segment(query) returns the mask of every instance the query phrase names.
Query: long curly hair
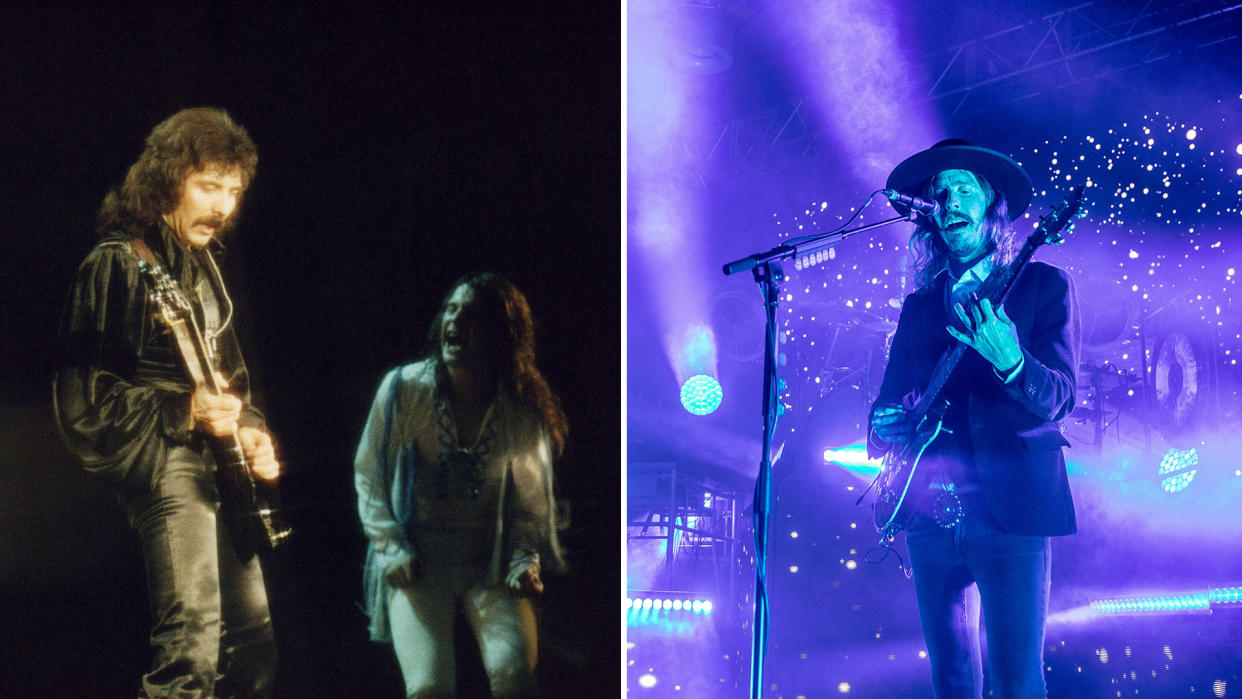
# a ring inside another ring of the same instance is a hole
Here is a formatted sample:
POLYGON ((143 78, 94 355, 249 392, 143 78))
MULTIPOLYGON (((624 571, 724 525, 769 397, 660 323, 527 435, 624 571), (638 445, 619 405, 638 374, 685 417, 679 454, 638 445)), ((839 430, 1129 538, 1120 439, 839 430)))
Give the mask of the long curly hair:
POLYGON ((460 278, 450 287, 428 332, 429 358, 434 364, 438 385, 446 385, 447 371, 443 364, 441 351, 441 331, 447 306, 454 292, 463 285, 471 289, 479 309, 481 323, 492 330, 500 345, 496 348, 498 382, 519 403, 537 410, 550 433, 557 457, 562 453, 568 433, 568 423, 560 402, 537 367, 535 359, 535 328, 530 306, 524 294, 501 274, 488 272, 460 278))
MULTIPOLYGON (((139 159, 129 168, 123 184, 105 197, 97 217, 99 232, 104 233, 120 229, 136 237, 160 223, 162 216, 173 211, 179 203, 185 178, 192 173, 209 168, 236 170, 241 174, 243 192, 254 178, 258 159, 256 147, 245 129, 239 125, 222 109, 205 107, 181 110, 156 126, 147 138, 139 159)), ((225 224, 226 230, 236 225, 236 212, 225 224)))
MULTIPOLYGON (((1020 245, 1008 215, 1008 206, 1003 193, 997 192, 983 176, 973 172, 989 201, 981 226, 989 242, 989 248, 994 268, 1007 264, 1016 257, 1020 245)), ((936 224, 927 217, 920 217, 920 223, 910 237, 909 243, 916 288, 921 290, 929 287, 940 272, 948 264, 948 254, 936 224)), ((929 178, 923 185, 922 196, 929 200, 933 198, 932 187, 933 178, 929 178)))

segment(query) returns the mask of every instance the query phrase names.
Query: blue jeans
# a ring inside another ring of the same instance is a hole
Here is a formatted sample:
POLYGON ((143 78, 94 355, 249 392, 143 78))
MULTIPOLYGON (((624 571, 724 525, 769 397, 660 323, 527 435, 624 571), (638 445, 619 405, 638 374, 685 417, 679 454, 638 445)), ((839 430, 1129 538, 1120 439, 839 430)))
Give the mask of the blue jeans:
POLYGON ((150 637, 154 652, 152 671, 143 677, 143 691, 149 697, 264 697, 270 695, 277 658, 265 587, 257 555, 244 563, 238 559, 221 518, 217 517, 220 499, 205 455, 183 447, 174 447, 152 491, 126 500, 125 505, 130 525, 139 535, 145 565, 152 626, 150 637))
POLYGON ((987 641, 991 684, 994 696, 1012 699, 1047 696, 1043 670, 1043 649, 1051 570, 1050 543, 1048 537, 1011 535, 1001 530, 978 495, 962 497, 966 514, 958 525, 946 530, 924 515, 917 515, 906 535, 920 619, 931 663, 933 691, 938 699, 982 697, 983 685, 979 625, 981 607, 987 641))

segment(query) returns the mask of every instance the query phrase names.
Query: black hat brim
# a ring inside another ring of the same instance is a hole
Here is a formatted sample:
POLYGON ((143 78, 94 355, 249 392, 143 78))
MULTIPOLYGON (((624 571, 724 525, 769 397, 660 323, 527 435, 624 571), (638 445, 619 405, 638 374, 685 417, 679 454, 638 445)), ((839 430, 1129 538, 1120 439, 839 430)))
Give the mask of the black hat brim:
MULTIPOLYGON (((933 147, 915 154, 901 162, 888 177, 886 187, 909 195, 922 196, 925 183, 928 179, 945 170, 967 170, 983 176, 992 187, 1003 194, 1007 203, 1009 220, 1014 220, 1028 208, 1032 199, 1033 187, 1030 175, 1013 159, 995 150, 973 145, 944 145, 933 147)), ((894 208, 903 214, 908 212, 908 208, 893 202, 894 208)))

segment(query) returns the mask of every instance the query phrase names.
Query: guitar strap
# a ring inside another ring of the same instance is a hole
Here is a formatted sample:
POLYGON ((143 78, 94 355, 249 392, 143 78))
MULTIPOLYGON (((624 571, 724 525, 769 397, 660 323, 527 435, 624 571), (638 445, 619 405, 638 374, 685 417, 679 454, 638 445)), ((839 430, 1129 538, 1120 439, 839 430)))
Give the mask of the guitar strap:
POLYGON ((144 261, 153 268, 160 266, 158 261, 154 255, 150 248, 142 238, 137 236, 132 236, 129 241, 131 246, 139 256, 144 261))

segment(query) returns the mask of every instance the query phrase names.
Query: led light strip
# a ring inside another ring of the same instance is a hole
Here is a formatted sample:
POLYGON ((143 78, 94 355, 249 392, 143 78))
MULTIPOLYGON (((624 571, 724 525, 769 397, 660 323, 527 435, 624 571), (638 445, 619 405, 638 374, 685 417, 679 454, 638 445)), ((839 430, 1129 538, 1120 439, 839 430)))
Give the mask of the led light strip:
POLYGON ((1175 595, 1107 600, 1098 600, 1090 602, 1090 608, 1098 614, 1180 613, 1208 610, 1220 606, 1242 604, 1242 586, 1234 587, 1215 588, 1207 591, 1199 591, 1175 595))
POLYGON ((712 613, 713 605, 712 600, 696 599, 679 599, 655 596, 651 597, 643 596, 635 597, 627 596, 625 600, 625 607, 630 615, 645 612, 672 612, 708 615, 712 613))

